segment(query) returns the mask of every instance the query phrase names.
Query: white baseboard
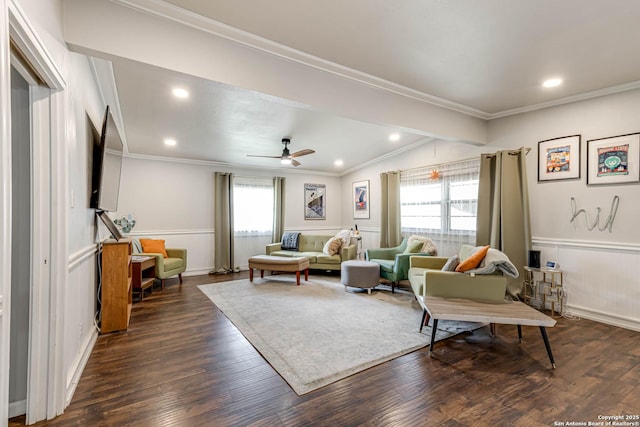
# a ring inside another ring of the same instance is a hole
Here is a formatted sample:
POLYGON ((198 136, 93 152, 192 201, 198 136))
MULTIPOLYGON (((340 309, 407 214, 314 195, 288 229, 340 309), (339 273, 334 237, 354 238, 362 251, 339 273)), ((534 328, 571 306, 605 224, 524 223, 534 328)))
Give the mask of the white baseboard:
POLYGON ((22 415, 26 414, 26 403, 27 403, 26 399, 21 401, 9 403, 8 410, 8 417, 11 418, 22 415))
POLYGON ((95 346, 98 337, 98 333, 96 329, 92 329, 86 342, 80 358, 77 361, 73 370, 73 374, 67 385, 65 405, 65 409, 69 405, 75 392, 77 386, 80 380, 80 378, 85 368, 89 358, 95 346))
POLYGON ((200 269, 186 270, 183 274, 183 276, 191 276, 208 274, 209 272, 213 270, 213 266, 210 267, 205 269, 200 269))
POLYGON ((640 332, 640 320, 636 320, 627 318, 620 317, 613 315, 592 310, 587 308, 570 305, 567 305, 567 311, 571 314, 586 319, 626 329, 628 329, 640 332))

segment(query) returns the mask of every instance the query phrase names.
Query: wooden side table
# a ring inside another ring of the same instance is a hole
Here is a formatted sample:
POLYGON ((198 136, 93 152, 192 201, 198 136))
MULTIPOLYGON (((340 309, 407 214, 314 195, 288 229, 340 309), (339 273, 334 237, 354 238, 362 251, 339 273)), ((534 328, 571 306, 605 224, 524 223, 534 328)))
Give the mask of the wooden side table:
POLYGON ((133 292, 139 294, 139 301, 143 301, 144 291, 148 288, 152 288, 155 280, 155 257, 143 256, 132 256, 132 284, 133 292))

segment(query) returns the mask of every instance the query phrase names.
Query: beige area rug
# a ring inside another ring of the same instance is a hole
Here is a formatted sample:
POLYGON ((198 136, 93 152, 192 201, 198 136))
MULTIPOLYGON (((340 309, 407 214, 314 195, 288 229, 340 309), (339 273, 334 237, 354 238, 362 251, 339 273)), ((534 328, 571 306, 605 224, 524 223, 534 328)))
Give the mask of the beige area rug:
MULTIPOLYGON (((419 328, 422 312, 413 294, 375 290, 370 295, 359 290, 346 292, 339 279, 311 277, 296 287, 294 275, 276 275, 263 278, 255 278, 253 283, 247 279, 198 286, 201 291, 215 304, 299 395, 304 394, 376 365, 427 346, 430 340, 431 328, 426 326, 420 334, 419 328)), ((482 325, 477 323, 440 321, 436 339, 440 340, 462 332, 476 329, 482 325)))

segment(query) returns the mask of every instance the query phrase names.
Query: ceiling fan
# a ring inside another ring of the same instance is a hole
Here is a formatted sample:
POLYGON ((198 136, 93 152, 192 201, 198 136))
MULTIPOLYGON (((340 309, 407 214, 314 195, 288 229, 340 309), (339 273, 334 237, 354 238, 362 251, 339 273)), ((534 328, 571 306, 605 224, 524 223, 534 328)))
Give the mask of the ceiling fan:
POLYGON ((302 164, 295 158, 306 155, 315 153, 315 151, 310 149, 304 149, 291 154, 288 148, 288 146, 291 142, 290 138, 283 138, 281 142, 285 145, 281 155, 275 156, 251 155, 246 155, 249 157, 279 158, 281 160, 281 164, 286 165, 291 164, 294 166, 298 166, 302 164))

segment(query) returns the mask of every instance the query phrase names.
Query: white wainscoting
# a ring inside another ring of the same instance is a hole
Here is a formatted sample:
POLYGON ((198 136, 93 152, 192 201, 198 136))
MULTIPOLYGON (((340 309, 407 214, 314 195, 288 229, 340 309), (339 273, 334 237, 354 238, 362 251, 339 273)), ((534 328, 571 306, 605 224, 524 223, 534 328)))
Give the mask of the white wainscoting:
POLYGON ((98 333, 94 322, 95 318, 96 296, 97 260, 98 244, 90 244, 68 256, 68 273, 66 297, 66 305, 77 307, 77 309, 68 311, 65 315, 65 344, 64 348, 65 384, 65 408, 70 403, 78 383, 97 340, 98 333))
POLYGON ((564 240, 533 237, 533 249, 541 251, 541 265, 545 265, 547 261, 556 261, 563 272, 567 311, 571 314, 584 318, 625 328, 640 331, 640 244, 622 244, 611 242, 564 240))
MULTIPOLYGON (((541 251, 541 261, 543 266, 548 261, 556 261, 562 270, 565 289, 567 293, 566 305, 568 313, 579 317, 628 329, 640 331, 640 244, 625 244, 613 242, 569 240, 533 237, 533 249, 541 251)), ((379 228, 360 228, 364 249, 379 247, 379 228)))
POLYGON ((213 269, 214 243, 214 230, 210 229, 205 229, 201 230, 134 230, 126 236, 136 238, 142 238, 161 239, 165 240, 165 246, 171 248, 187 248, 187 268, 184 274, 185 276, 207 274, 213 269))

